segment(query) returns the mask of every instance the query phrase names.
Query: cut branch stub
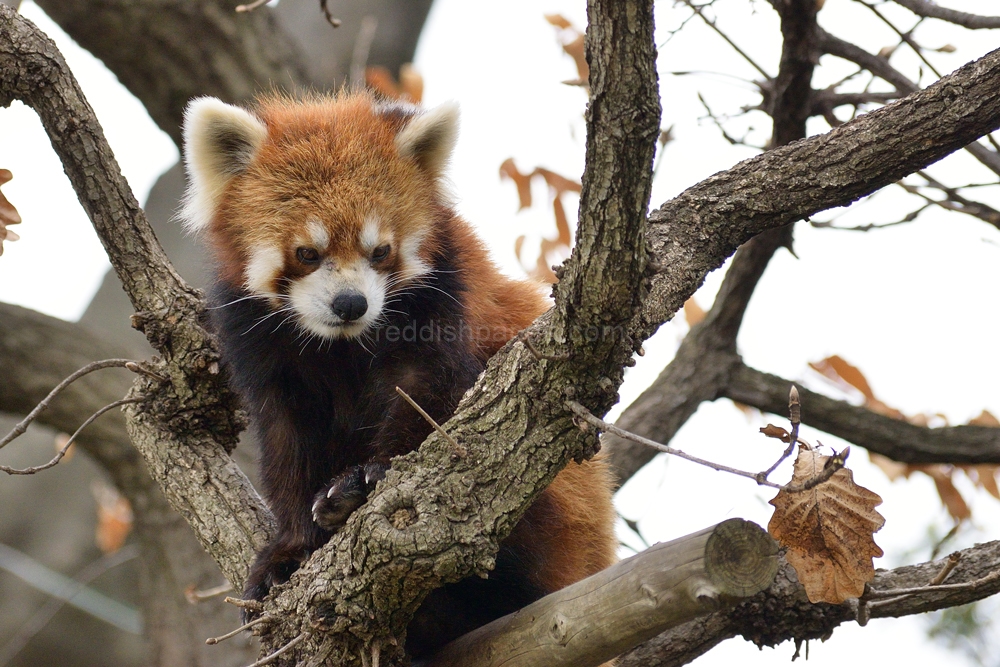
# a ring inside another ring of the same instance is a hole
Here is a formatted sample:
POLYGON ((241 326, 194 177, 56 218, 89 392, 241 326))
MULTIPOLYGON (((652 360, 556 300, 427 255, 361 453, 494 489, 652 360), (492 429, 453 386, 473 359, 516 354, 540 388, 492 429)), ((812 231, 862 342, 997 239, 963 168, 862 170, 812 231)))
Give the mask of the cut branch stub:
POLYGON ((766 589, 773 581, 778 569, 777 544, 756 524, 740 519, 731 519, 691 535, 658 545, 472 632, 449 644, 430 660, 427 667, 531 667, 538 664, 553 667, 593 667, 671 627, 681 624, 766 589))

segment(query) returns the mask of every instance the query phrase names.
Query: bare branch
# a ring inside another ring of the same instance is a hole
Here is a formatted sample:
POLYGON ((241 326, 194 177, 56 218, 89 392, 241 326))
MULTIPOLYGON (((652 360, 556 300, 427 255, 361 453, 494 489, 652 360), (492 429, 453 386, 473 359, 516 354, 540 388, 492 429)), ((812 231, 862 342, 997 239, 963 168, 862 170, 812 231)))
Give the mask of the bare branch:
POLYGON ((0 471, 13 475, 30 475, 53 467, 61 461, 81 431, 102 415, 110 410, 123 405, 143 401, 146 397, 141 395, 122 399, 105 406, 89 417, 66 441, 54 457, 47 463, 23 469, 18 469, 0 465, 0 471))
POLYGON ((901 5, 920 17, 939 19, 962 26, 969 29, 1000 29, 1000 17, 984 16, 968 13, 942 7, 930 0, 894 0, 896 4, 901 5))
MULTIPOLYGON (((858 64, 893 85, 901 95, 917 91, 920 87, 890 65, 887 59, 871 54, 857 46, 834 36, 818 27, 817 33, 820 40, 820 46, 824 52, 858 64)), ((1000 174, 1000 153, 990 150, 977 141, 972 141, 964 148, 985 166, 995 173, 1000 174)), ((990 132, 983 132, 984 136, 990 132)))
MULTIPOLYGON (((578 403, 568 400, 565 405, 574 414, 600 431, 614 434, 619 437, 692 462, 715 470, 748 478, 760 485, 780 489, 785 488, 778 484, 771 482, 759 474, 741 470, 706 460, 624 430, 595 416, 578 403)), ((794 488, 789 490, 797 491, 805 489, 794 488)), ((814 486, 821 482, 815 482, 814 486)))
POLYGON ((773 78, 761 67, 743 50, 724 33, 716 24, 716 22, 706 17, 702 11, 702 5, 698 5, 690 0, 683 0, 708 26, 718 34, 741 56, 768 81, 773 78))
POLYGON ((429 660, 428 667, 484 667, 495 664, 495 656, 503 656, 504 667, 594 667, 652 635, 759 592, 771 584, 777 571, 777 544, 757 525, 741 519, 731 519, 690 535, 654 546, 603 571, 545 597, 519 611, 499 619, 454 641, 429 660))
POLYGON ((460 444, 449 434, 420 406, 403 390, 397 386, 394 390, 412 407, 440 434, 452 445, 456 456, 464 458, 467 454, 467 449, 460 444))
POLYGON ((827 133, 775 149, 745 161, 694 186, 650 214, 649 242, 655 262, 670 269, 653 276, 650 294, 634 331, 641 340, 681 307, 707 272, 721 265, 732 249, 761 231, 813 215, 820 210, 845 205, 934 162, 1000 126, 1000 51, 995 51, 925 89, 862 116, 827 133))
MULTIPOLYGON (((857 605, 809 604, 792 568, 783 563, 773 587, 729 611, 723 611, 669 630, 619 658, 617 667, 672 667, 681 665, 706 652, 725 639, 741 635, 759 646, 773 646, 788 640, 816 639, 827 636, 841 623, 857 620, 857 605)), ((1000 577, 991 576, 1000 566, 1000 542, 991 542, 960 551, 960 562, 950 577, 959 587, 927 589, 926 583, 934 578, 944 564, 939 560, 888 570, 878 570, 871 586, 876 589, 921 589, 916 594, 900 596, 871 606, 871 618, 906 616, 964 604, 985 598, 1000 592, 1000 577)))
POLYGON ((134 361, 126 359, 109 359, 90 363, 66 378, 55 387, 49 393, 22 421, 15 425, 11 432, 0 441, 0 449, 24 433, 29 425, 48 407, 54 398, 76 380, 94 371, 106 368, 115 367, 124 368, 128 364, 134 364, 134 361))
MULTIPOLYGON (((907 463, 946 463, 963 464, 1000 463, 1000 429, 980 426, 960 426, 936 428, 926 428, 874 413, 866 408, 855 406, 800 388, 803 404, 809 407, 803 414, 804 423, 897 461, 907 463)), ((783 414, 786 408, 786 398, 790 381, 760 372, 741 364, 732 375, 732 382, 722 390, 722 395, 744 404, 779 415, 783 414)))

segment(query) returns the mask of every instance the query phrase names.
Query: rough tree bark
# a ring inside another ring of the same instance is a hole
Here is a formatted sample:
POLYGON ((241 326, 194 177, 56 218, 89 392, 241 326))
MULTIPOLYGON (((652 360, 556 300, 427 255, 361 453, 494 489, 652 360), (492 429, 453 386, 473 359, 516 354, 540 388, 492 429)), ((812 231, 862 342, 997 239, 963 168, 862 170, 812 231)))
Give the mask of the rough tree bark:
MULTIPOLYGON (((426 587, 488 568, 497 541, 566 459, 593 450, 593 436, 580 432, 561 408, 569 387, 579 387, 572 396, 599 415, 611 405, 622 367, 643 338, 669 317, 727 255, 755 234, 866 194, 959 148, 1000 125, 1000 55, 993 53, 928 89, 825 135, 764 154, 695 186, 651 215, 648 241, 655 262, 649 297, 640 288, 644 258, 642 233, 648 183, 627 181, 648 167, 657 130, 655 85, 628 76, 653 67, 625 61, 622 71, 591 63, 595 75, 588 165, 606 160, 620 172, 588 172, 582 204, 580 244, 558 287, 557 309, 529 330, 546 357, 535 357, 521 344, 513 344, 497 357, 446 428, 468 446, 470 456, 453 462, 449 445, 433 435, 418 453, 402 458, 367 507, 352 518, 347 528, 313 558, 267 608, 272 612, 293 612, 267 628, 267 645, 275 648, 303 631, 311 633, 293 653, 358 661, 359 651, 398 633, 426 587), (627 98, 653 87, 652 101, 638 111, 614 110, 606 84, 627 98), (387 518, 404 508, 416 523, 397 529, 387 518), (582 345, 591 326, 610 333, 592 346, 582 345), (412 563, 413 556, 441 554, 434 562, 412 563), (333 622, 321 635, 310 622, 333 622), (382 553, 400 562, 376 562, 382 553), (500 478, 520 480, 498 488, 500 478), (601 141, 618 142, 617 153, 601 141)), ((155 474, 169 483, 166 490, 235 583, 241 580, 255 540, 266 534, 267 514, 226 458, 236 427, 231 402, 214 371, 215 347, 198 325, 201 300, 170 271, 121 180, 86 106, 51 46, 33 35, 7 11, 0 13, 0 104, 19 97, 37 109, 89 211, 139 312, 137 321, 163 356, 156 370, 165 381, 141 379, 134 390, 147 398, 141 410, 129 410, 130 432, 155 474), (46 81, 43 93, 32 84, 46 81)), ((592 20, 590 43, 620 48, 633 39, 648 56, 652 52, 648 5, 615 2, 619 16, 592 20)))
MULTIPOLYGON (((233 12, 236 2, 217 0, 194 2, 69 2, 45 0, 39 4, 69 35, 103 61, 140 100, 165 132, 178 142, 183 108, 190 96, 212 94, 237 103, 262 90, 278 87, 292 90, 335 88, 345 80, 354 54, 359 23, 367 16, 375 17, 378 27, 370 37, 367 61, 396 71, 401 63, 410 61, 431 1, 379 0, 342 6, 330 3, 344 27, 335 31, 323 18, 317 2, 291 2, 245 14, 233 12)), ((99 444, 108 452, 94 460, 103 464, 131 458, 138 466, 107 469, 113 480, 135 476, 128 486, 117 485, 135 509, 137 537, 142 546, 141 568, 146 584, 141 600, 153 659, 160 664, 246 664, 249 653, 235 642, 206 648, 204 637, 221 634, 237 620, 237 610, 213 600, 192 608, 181 593, 189 584, 211 587, 222 581, 214 561, 206 555, 185 521, 170 509, 127 438, 123 419, 116 414, 103 416, 92 428, 108 434, 99 444)), ((61 341, 72 338, 80 360, 149 354, 142 338, 123 326, 132 310, 113 271, 83 318, 83 328, 43 317, 16 318, 18 339, 61 341), (101 343, 91 349, 83 341, 93 341, 96 330, 101 343)), ((191 239, 179 237, 171 220, 183 182, 171 172, 155 186, 149 203, 157 234, 187 278, 198 281, 203 272, 191 239)), ((0 410, 19 412, 29 397, 40 397, 37 379, 53 377, 45 355, 18 357, 17 372, 6 375, 0 410)), ((72 400, 62 403, 72 408, 60 421, 65 431, 74 418, 77 425, 93 412, 82 412, 89 404, 72 400)), ((123 385, 110 382, 106 388, 123 394, 123 385)), ((98 438, 85 438, 87 444, 98 445, 98 438)))

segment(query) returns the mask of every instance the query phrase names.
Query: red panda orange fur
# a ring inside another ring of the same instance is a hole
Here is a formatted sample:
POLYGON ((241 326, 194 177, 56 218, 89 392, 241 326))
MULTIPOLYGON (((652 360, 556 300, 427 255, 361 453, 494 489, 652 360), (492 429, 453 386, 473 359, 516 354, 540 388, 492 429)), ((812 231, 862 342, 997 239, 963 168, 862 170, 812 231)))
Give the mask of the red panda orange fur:
MULTIPOLYGON (((400 156, 395 138, 419 112, 411 108, 385 106, 364 94, 296 100, 280 97, 263 98, 252 112, 266 128, 267 138, 253 150, 251 161, 225 184, 204 231, 215 258, 217 277, 214 318, 233 383, 243 396, 262 449, 265 492, 281 524, 279 538, 257 558, 246 594, 263 598, 271 584, 283 581, 305 556, 328 539, 330 532, 313 526, 303 499, 357 479, 343 476, 360 466, 363 472, 388 464, 388 457, 416 448, 430 429, 418 418, 399 427, 406 437, 387 451, 367 451, 381 442, 356 444, 350 453, 337 454, 338 439, 303 442, 301 433, 324 425, 305 427, 295 421, 313 418, 267 402, 302 396, 295 387, 269 387, 288 365, 299 363, 293 353, 285 361, 270 363, 292 339, 267 337, 286 333, 257 321, 273 315, 278 305, 246 296, 247 265, 254 252, 262 248, 279 249, 283 264, 271 287, 276 294, 310 270, 294 261, 306 219, 320 220, 333 242, 327 254, 333 262, 356 258, 366 251, 355 242, 367 217, 375 211, 397 240, 422 233, 418 254, 426 263, 455 262, 454 293, 422 297, 441 300, 441 309, 455 308, 447 299, 455 300, 472 334, 467 350, 433 349, 436 358, 450 361, 449 355, 467 354, 469 370, 437 408, 443 423, 486 361, 549 306, 536 285, 506 277, 499 271, 469 224, 453 213, 437 172, 415 159, 400 156), (316 483, 294 465, 328 466, 331 486, 297 488, 316 483), (298 454, 302 464, 284 462, 288 448, 322 449, 319 453, 298 454)), ((615 560, 610 476, 601 460, 567 466, 537 500, 503 544, 516 570, 507 579, 528 581, 529 598, 510 596, 518 604, 497 603, 494 616, 602 570, 615 560)), ((420 615, 463 615, 471 601, 456 583, 455 595, 432 593, 411 626, 411 635, 423 637, 412 652, 425 654, 468 629, 459 618, 446 622, 420 615)), ((365 348, 334 340, 327 354, 362 355, 365 348)), ((324 363, 322 342, 305 357, 314 365, 324 363)), ((507 595, 501 584, 499 590, 475 588, 475 595, 507 595)), ((414 391, 421 392, 422 368, 416 367, 414 391)), ((307 377, 315 368, 292 370, 307 377)), ((375 367, 374 373, 391 373, 395 369, 375 367)))

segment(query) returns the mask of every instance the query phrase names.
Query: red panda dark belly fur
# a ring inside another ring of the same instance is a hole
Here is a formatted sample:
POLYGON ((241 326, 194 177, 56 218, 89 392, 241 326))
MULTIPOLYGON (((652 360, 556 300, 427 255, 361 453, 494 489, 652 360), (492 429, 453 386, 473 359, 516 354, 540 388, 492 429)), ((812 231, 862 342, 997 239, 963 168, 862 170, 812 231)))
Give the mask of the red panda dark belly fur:
MULTIPOLYGON (((430 249, 428 274, 394 294, 377 326, 357 337, 335 338, 305 336, 293 313, 277 309, 272 299, 248 289, 238 247, 227 239, 229 220, 217 211, 206 224, 217 259, 217 279, 213 291, 212 323, 221 341, 225 371, 243 400, 260 450, 260 476, 265 496, 278 521, 278 535, 256 558, 243 596, 261 600, 273 585, 287 580, 309 553, 325 543, 351 510, 363 503, 394 457, 414 450, 432 430, 429 424, 394 392, 399 385, 440 424, 449 419, 465 391, 474 384, 490 356, 547 307, 534 286, 501 275, 468 224, 439 202, 423 246, 430 249), (328 527, 316 523, 320 514, 328 527)), ((542 493, 503 543, 488 579, 471 578, 434 591, 425 600, 408 628, 406 649, 414 658, 425 656, 457 637, 613 563, 615 546, 610 477, 602 460, 568 465, 542 493)), ((340 105, 359 117, 342 127, 381 123, 371 101, 350 96, 345 100, 321 100, 307 114, 337 113, 340 105)), ((280 113, 295 114, 295 102, 269 102, 280 113)), ((225 212, 237 190, 229 184, 220 207, 225 212)), ((278 122, 268 115, 266 100, 262 116, 271 132, 278 122)), ((277 280, 276 291, 288 290, 290 278, 277 280)), ((221 144, 234 141, 229 135, 214 137, 221 144)))

